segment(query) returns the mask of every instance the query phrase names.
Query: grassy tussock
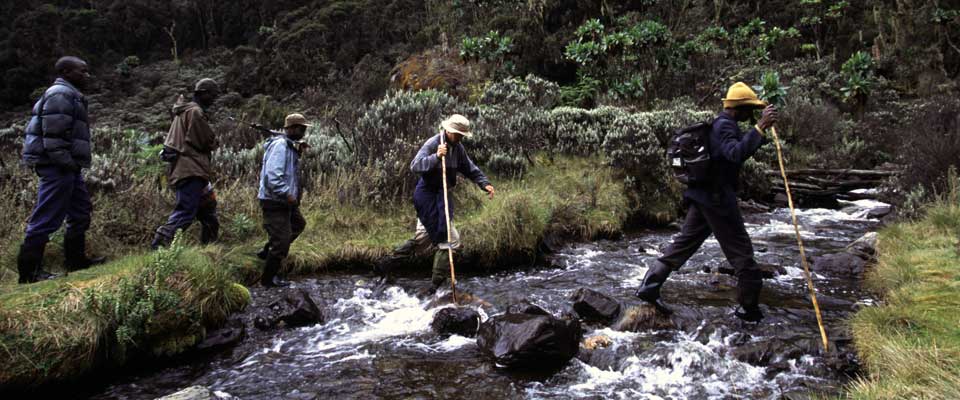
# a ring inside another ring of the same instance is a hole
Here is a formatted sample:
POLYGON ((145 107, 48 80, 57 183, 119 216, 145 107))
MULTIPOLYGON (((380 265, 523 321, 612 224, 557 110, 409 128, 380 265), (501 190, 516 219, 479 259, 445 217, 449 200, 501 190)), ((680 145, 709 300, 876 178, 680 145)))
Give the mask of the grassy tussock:
POLYGON ((867 368, 868 376, 852 384, 848 397, 858 399, 897 399, 901 398, 960 399, 960 290, 960 206, 955 199, 932 206, 923 219, 886 228, 881 233, 878 246, 879 258, 877 267, 868 277, 866 282, 869 287, 883 294, 883 305, 865 308, 853 318, 852 325, 858 350, 867 368))

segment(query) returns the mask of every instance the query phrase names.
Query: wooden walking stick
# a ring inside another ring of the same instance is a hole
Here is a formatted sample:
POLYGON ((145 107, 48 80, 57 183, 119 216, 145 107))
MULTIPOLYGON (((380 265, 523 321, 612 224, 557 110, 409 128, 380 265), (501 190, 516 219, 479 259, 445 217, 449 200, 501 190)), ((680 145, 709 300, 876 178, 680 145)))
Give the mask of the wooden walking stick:
POLYGON ((787 176, 780 143, 775 127, 771 127, 770 130, 774 139, 776 147, 781 175, 784 182, 784 186, 799 248, 801 261, 804 271, 810 296, 815 312, 824 350, 829 351, 827 334, 824 327, 820 310, 816 296, 813 282, 810 270, 805 256, 805 252, 789 184, 787 176))
MULTIPOLYGON (((445 156, 441 157, 444 205, 445 219, 447 234, 447 242, 448 256, 450 268, 450 275, 452 290, 452 298, 454 306, 458 304, 456 293, 456 278, 453 258, 452 237, 449 212, 447 180, 446 175, 446 171, 445 156)), ((444 145, 445 133, 442 129, 440 135, 440 143, 444 145)), ((448 147, 447 152, 451 151, 448 147)))

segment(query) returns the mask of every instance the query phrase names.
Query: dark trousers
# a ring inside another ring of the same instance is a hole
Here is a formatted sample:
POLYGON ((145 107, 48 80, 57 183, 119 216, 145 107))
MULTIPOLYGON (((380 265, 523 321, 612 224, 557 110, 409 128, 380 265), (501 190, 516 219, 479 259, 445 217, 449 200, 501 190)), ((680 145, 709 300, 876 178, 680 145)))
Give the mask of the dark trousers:
POLYGON ((80 172, 70 171, 57 166, 38 166, 35 170, 39 177, 38 198, 27 224, 24 244, 28 246, 41 246, 49 242, 49 235, 55 232, 66 221, 66 229, 65 238, 72 238, 82 236, 90 226, 92 207, 89 194, 80 172))
POLYGON ((290 246, 304 230, 306 226, 306 222, 297 205, 289 205, 287 202, 267 200, 260 200, 264 220, 263 226, 269 236, 268 245, 268 256, 272 258, 283 259, 288 255, 290 246))
POLYGON ((754 256, 751 240, 745 228, 744 221, 738 207, 726 207, 722 209, 690 201, 686 218, 680 233, 674 240, 659 260, 674 270, 678 269, 699 249, 702 244, 711 234, 715 235, 726 258, 734 268, 737 277, 752 276, 757 270, 757 266, 754 256))
MULTIPOLYGON (((442 188, 435 190, 428 185, 421 178, 416 187, 414 193, 414 204, 418 219, 423 225, 433 245, 448 242, 445 210, 444 197, 442 188)), ((448 203, 449 216, 451 223, 453 222, 455 209, 452 196, 448 196, 449 204, 448 203)))
POLYGON ((208 243, 215 241, 218 237, 219 225, 217 214, 217 204, 214 191, 204 194, 208 182, 202 178, 193 177, 179 180, 176 185, 176 205, 167 222, 158 228, 156 232, 169 242, 178 230, 187 230, 195 219, 201 223, 202 228, 201 242, 208 243))

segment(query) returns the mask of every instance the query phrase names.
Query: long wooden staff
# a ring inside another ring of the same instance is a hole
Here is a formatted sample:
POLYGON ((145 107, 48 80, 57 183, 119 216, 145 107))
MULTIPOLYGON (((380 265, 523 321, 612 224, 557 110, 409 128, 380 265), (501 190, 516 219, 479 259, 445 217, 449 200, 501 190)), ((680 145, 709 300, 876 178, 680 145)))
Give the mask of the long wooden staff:
POLYGON ((822 340, 824 351, 829 351, 827 335, 823 323, 821 313, 816 296, 815 290, 810 270, 805 256, 805 252, 797 218, 783 158, 780 141, 774 126, 769 129, 775 141, 781 175, 783 179, 786 193, 799 248, 801 261, 804 271, 810 296, 815 312, 822 340))
MULTIPOLYGON (((456 280, 453 256, 452 238, 448 200, 448 192, 446 170, 445 156, 441 156, 443 187, 444 207, 447 236, 447 242, 448 256, 450 268, 450 277, 452 289, 452 296, 454 305, 458 304, 456 293, 456 280)), ((440 135, 440 143, 444 145, 445 133, 442 129, 440 135)), ((451 151, 448 147, 447 152, 451 151)))

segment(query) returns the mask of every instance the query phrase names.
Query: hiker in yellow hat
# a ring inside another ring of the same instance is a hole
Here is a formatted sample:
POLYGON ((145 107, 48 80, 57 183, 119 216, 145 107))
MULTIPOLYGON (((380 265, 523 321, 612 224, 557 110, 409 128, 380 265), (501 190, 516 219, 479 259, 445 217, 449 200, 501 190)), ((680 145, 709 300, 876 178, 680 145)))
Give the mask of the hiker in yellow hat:
POLYGON ((724 109, 713 122, 709 137, 710 166, 707 181, 689 185, 683 194, 688 211, 680 233, 664 253, 647 270, 636 296, 653 305, 661 312, 668 314, 672 311, 661 300, 661 288, 671 272, 680 268, 699 248, 712 233, 716 237, 725 256, 735 270, 738 278, 738 308, 734 315, 745 321, 756 322, 764 318, 759 306, 759 298, 762 287, 762 276, 754 257, 751 240, 746 230, 736 197, 740 168, 767 140, 764 132, 774 125, 778 118, 776 108, 759 99, 755 92, 743 82, 738 82, 730 87, 722 101, 724 109), (763 109, 762 118, 745 134, 737 123, 753 119, 757 109, 763 109))
POLYGON ((489 180, 469 157, 461 141, 472 136, 470 122, 464 115, 454 114, 440 123, 440 135, 435 135, 426 141, 411 163, 411 170, 420 175, 413 198, 418 220, 414 237, 397 247, 392 254, 377 264, 376 271, 382 278, 381 284, 389 283, 391 279, 390 272, 400 260, 429 249, 435 248, 431 285, 421 292, 421 295, 432 295, 444 283, 447 272, 447 249, 458 250, 461 246, 459 233, 453 225, 454 209, 453 197, 449 196, 450 228, 450 239, 448 243, 447 227, 444 210, 443 177, 441 169, 441 159, 445 159, 447 186, 452 188, 457 184, 457 171, 472 181, 492 199, 496 191, 489 180))

